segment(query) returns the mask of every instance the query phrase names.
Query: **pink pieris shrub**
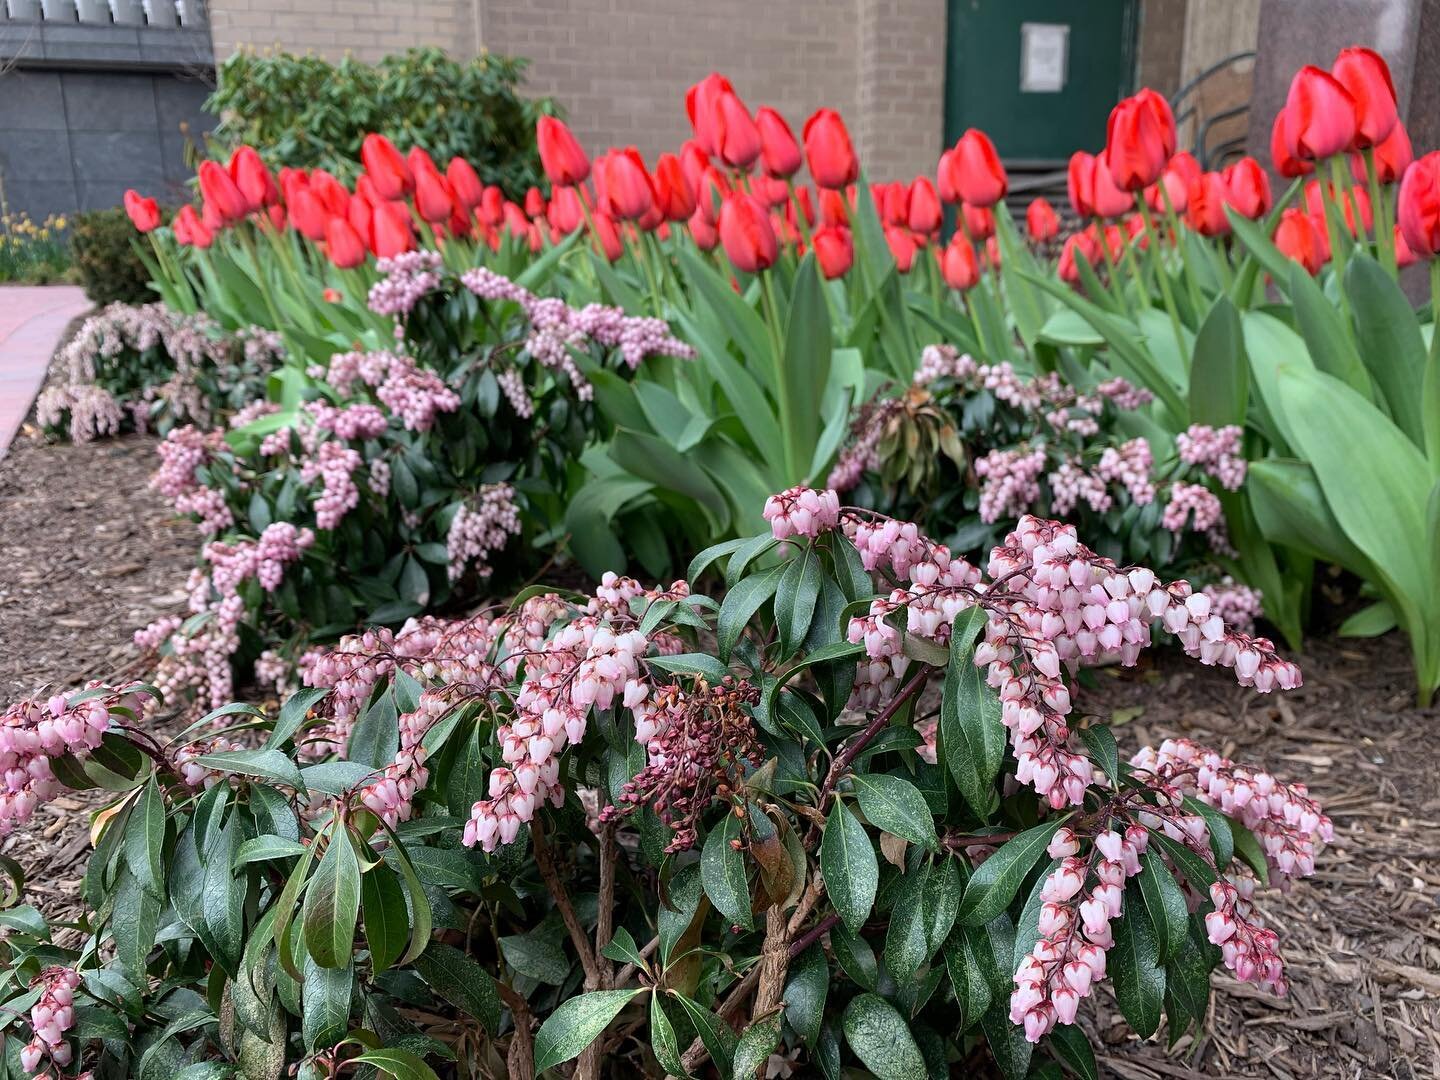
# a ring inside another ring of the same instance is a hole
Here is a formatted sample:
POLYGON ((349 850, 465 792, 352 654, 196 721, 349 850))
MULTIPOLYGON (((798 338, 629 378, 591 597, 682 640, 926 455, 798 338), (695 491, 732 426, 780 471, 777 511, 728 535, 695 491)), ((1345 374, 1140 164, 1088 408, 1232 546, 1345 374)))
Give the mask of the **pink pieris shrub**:
MULTIPOLYGON (((1301 673, 1266 641, 1228 625, 1207 593, 1094 553, 1068 525, 1027 515, 975 566, 912 523, 843 506, 836 492, 795 487, 765 502, 766 531, 702 551, 684 579, 655 589, 609 573, 589 595, 533 585, 508 604, 349 634, 303 655, 298 688, 275 712, 230 702, 165 743, 138 721, 154 690, 96 688, 5 713, 6 785, 29 794, 26 813, 64 787, 107 786, 120 792, 96 817, 96 848, 81 888, 91 937, 80 947, 59 944, 34 908, 8 912, 0 995, 32 1072, 134 1075, 158 1041, 181 1062, 217 1069, 263 1058, 267 1073, 369 1066, 414 1077, 536 1075, 581 1057, 580 1073, 703 1075, 710 1066, 748 1076, 775 1054, 806 1074, 910 1076, 985 1047, 1007 1080, 1056 1069, 1097 1076, 1095 1055, 1076 1021, 1103 980, 1139 1035, 1177 1038, 1205 1019, 1212 968, 1276 994, 1287 990, 1282 936, 1262 915, 1265 891, 1312 873, 1333 827, 1304 787, 1185 739, 1122 749, 1105 725, 1080 719, 1078 671, 1093 664, 1132 664, 1159 635, 1263 694, 1298 686, 1301 673)), ((275 561, 286 580, 313 548, 290 532, 213 554, 226 579, 256 580, 275 561)))
POLYGON ((433 252, 410 252, 380 263, 383 275, 368 295, 372 311, 393 321, 394 337, 382 347, 339 352, 305 372, 286 369, 287 394, 279 401, 260 398, 238 410, 223 433, 188 425, 172 430, 162 445, 153 487, 199 524, 206 540, 187 586, 188 612, 144 628, 135 640, 159 655, 156 684, 168 694, 190 689, 214 707, 232 698, 234 670, 283 679, 308 646, 365 625, 396 625, 428 609, 465 602, 541 562, 564 539, 559 525, 580 455, 593 437, 592 385, 581 366, 624 377, 651 355, 692 356, 658 319, 632 318, 600 304, 574 309, 482 268, 451 275, 433 252))
POLYGON ((847 444, 830 475, 830 483, 861 504, 904 516, 923 514, 925 526, 964 553, 988 549, 1025 513, 1071 520, 1105 554, 1121 560, 1141 560, 1208 580, 1219 576, 1232 556, 1220 495, 1240 489, 1247 473, 1240 428, 1193 425, 1172 442, 1147 414, 1153 395, 1117 376, 1081 391, 1056 372, 1024 376, 1006 362, 985 365, 947 345, 927 346, 911 385, 897 392, 885 391, 859 409, 847 444))
POLYGON ((267 377, 284 361, 284 348, 278 333, 250 326, 228 334, 204 313, 180 314, 157 302, 139 306, 115 303, 86 319, 74 336, 62 347, 36 405, 37 420, 49 435, 84 442, 129 430, 166 432, 178 424, 189 423, 208 429, 226 415, 264 393, 267 377))

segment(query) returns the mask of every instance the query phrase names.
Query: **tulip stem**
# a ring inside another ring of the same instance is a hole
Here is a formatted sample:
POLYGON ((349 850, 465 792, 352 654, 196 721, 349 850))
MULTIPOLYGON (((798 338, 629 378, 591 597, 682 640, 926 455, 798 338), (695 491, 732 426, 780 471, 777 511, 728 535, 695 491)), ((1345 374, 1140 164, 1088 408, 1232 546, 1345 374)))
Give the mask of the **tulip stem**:
POLYGON ((1160 249, 1160 238, 1147 202, 1142 195, 1137 193, 1136 202, 1139 207, 1146 229, 1151 241, 1151 253, 1155 261, 1156 274, 1164 303, 1171 322, 1181 362, 1186 364, 1188 356, 1188 348, 1164 263, 1163 254, 1160 249))
POLYGON ((1393 278, 1398 276, 1398 265, 1393 230, 1389 218, 1388 208, 1377 172, 1374 148, 1366 148, 1363 152, 1363 158, 1365 162, 1377 244, 1382 261, 1393 278))
POLYGON ((804 213, 792 178, 787 178, 786 182, 790 202, 794 209, 797 227, 803 237, 807 250, 813 247, 811 230, 804 213))
POLYGON ((1181 229, 1179 220, 1163 176, 1157 184, 1165 207, 1167 221, 1181 257, 1193 311, 1198 324, 1204 310, 1204 302, 1190 257, 1185 235, 1181 229))
MULTIPOLYGON (((1343 189, 1342 156, 1334 155, 1329 160, 1331 178, 1328 187, 1322 179, 1319 184, 1326 211, 1326 220, 1330 230, 1331 250, 1340 308, 1342 312, 1347 336, 1353 343, 1354 331, 1345 283, 1349 237, 1343 211, 1337 202, 1343 189)), ((1352 205, 1351 210, 1359 232, 1358 208, 1352 205)))

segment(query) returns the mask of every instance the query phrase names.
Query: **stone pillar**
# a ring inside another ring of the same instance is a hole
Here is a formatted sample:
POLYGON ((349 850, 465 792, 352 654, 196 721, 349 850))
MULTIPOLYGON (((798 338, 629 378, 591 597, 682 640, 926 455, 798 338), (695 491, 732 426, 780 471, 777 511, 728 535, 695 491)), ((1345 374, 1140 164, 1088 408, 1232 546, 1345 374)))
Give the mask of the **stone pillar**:
POLYGON ((909 180, 919 174, 934 176, 944 131, 945 64, 947 0, 857 0, 859 38, 857 116, 851 127, 857 151, 871 180, 909 180))
POLYGON ((1400 107, 1418 153, 1440 144, 1440 86, 1436 86, 1440 62, 1440 0, 1261 0, 1258 54, 1256 61, 1248 143, 1250 152, 1262 161, 1269 162, 1269 140, 1274 117, 1284 104, 1292 75, 1306 63, 1328 68, 1341 47, 1363 45, 1382 53, 1391 68, 1400 107))

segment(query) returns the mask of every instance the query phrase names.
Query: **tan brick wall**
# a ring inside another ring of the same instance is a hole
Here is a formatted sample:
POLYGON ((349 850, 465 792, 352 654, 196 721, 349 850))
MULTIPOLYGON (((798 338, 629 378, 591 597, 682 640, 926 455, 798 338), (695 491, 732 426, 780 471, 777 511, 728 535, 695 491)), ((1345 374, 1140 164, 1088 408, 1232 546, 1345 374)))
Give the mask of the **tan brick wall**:
POLYGON ((475 55, 475 0, 211 0, 207 0, 216 57, 220 61, 241 47, 265 48, 278 47, 295 54, 310 51, 334 60, 348 52, 367 63, 413 46, 438 45, 459 59, 475 55))
POLYGON ((412 45, 439 44, 459 59, 474 55, 478 46, 531 59, 527 90, 555 96, 567 111, 572 128, 591 153, 612 145, 636 145, 650 161, 662 150, 676 149, 690 133, 683 105, 684 89, 714 69, 727 74, 751 109, 767 104, 784 113, 798 136, 805 119, 819 106, 835 107, 845 116, 871 178, 900 178, 933 171, 941 145, 946 0, 386 0, 209 0, 217 59, 242 46, 316 52, 335 59, 347 51, 368 62, 412 45))
POLYGON ((859 55, 857 117, 851 121, 861 159, 871 180, 908 180, 922 173, 933 177, 942 147, 947 0, 858 0, 858 18, 863 46, 859 55))

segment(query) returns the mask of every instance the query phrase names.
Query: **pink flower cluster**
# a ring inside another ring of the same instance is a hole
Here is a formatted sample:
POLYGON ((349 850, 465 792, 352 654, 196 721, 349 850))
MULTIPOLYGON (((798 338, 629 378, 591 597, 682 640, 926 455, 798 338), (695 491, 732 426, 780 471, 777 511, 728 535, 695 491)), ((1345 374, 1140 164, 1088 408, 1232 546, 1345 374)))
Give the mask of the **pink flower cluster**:
POLYGON ((1040 500, 1041 493, 1039 478, 1045 471, 1048 463, 1045 444, 1032 446, 1023 445, 1014 449, 995 449, 974 463, 975 473, 983 479, 980 492, 979 517, 987 524, 1006 518, 1016 518, 1040 500))
POLYGON ((1107 953, 1114 943, 1110 922, 1121 915, 1125 880, 1141 871, 1139 857, 1147 848, 1149 836, 1143 827, 1131 826, 1122 833, 1111 828, 1094 837, 1090 855, 1080 857, 1081 842, 1072 829, 1062 827, 1051 840, 1047 854, 1062 861, 1043 882, 1038 941, 1015 970, 1009 1015, 1012 1023, 1024 1026, 1026 1039, 1035 1044, 1058 1024, 1074 1024, 1080 1002, 1107 973, 1107 953))
POLYGON ((797 486, 767 498, 762 514, 763 518, 770 523, 773 535, 779 541, 793 536, 814 537, 836 526, 840 515, 840 505, 837 493, 832 490, 819 491, 801 486, 797 486))
POLYGON ((48 1058, 51 1063, 62 1068, 70 1064, 73 1057, 72 1049, 64 1034, 74 1026, 74 992, 81 985, 81 977, 75 969, 56 966, 43 969, 36 980, 42 993, 30 1011, 30 1022, 34 1038, 20 1050, 20 1062, 26 1072, 34 1075, 39 1071, 41 1061, 48 1058))
POLYGON ((1119 410, 1126 411, 1133 411, 1144 407, 1153 401, 1153 394, 1148 389, 1137 387, 1120 377, 1116 377, 1098 384, 1095 388, 1095 393, 1112 401, 1119 410))
POLYGON ((351 394, 357 381, 374 389, 376 397, 400 418, 404 428, 413 431, 429 431, 439 414, 457 411, 461 404, 459 396, 435 373, 419 366, 413 357, 400 353, 377 351, 367 353, 355 352, 335 354, 330 360, 325 379, 342 394, 351 394))
POLYGON ((59 787, 50 766, 51 759, 70 753, 82 756, 99 746, 104 733, 109 729, 111 708, 129 708, 138 713, 147 698, 140 692, 107 692, 94 683, 84 690, 67 696, 57 695, 42 703, 28 699, 19 701, 0 714, 0 812, 0 836, 8 835, 16 825, 27 822, 38 806, 52 799, 59 787))
POLYGON ((246 749, 243 745, 223 736, 216 736, 195 741, 180 747, 175 754, 174 763, 182 781, 191 788, 210 788, 223 781, 234 781, 234 775, 223 770, 199 764, 196 759, 208 754, 236 751, 246 749))
POLYGON ((318 479, 322 486, 321 494, 315 500, 313 505, 317 527, 327 530, 335 530, 347 514, 359 505, 360 492, 353 475, 363 467, 364 460, 358 451, 339 442, 327 441, 319 445, 314 455, 302 460, 300 472, 301 478, 305 483, 313 483, 318 479))
POLYGON ((448 576, 451 581, 459 580, 473 564, 481 579, 489 578, 493 570, 489 557, 504 548, 512 536, 518 536, 522 529, 514 490, 508 483, 483 485, 477 499, 460 505, 451 523, 447 536, 448 576))
POLYGON ((1049 475, 1052 496, 1051 511, 1061 517, 1068 516, 1072 509, 1082 501, 1097 513, 1103 513, 1111 508, 1113 501, 1104 481, 1100 476, 1086 471, 1076 459, 1068 459, 1049 475))
POLYGON ((1193 423, 1186 431, 1175 436, 1180 459, 1187 464, 1198 466, 1208 475, 1215 478, 1227 490, 1236 491, 1243 485, 1248 469, 1242 446, 1243 431, 1239 426, 1230 425, 1219 428, 1193 423))
MULTIPOLYGON (((378 314, 402 319, 411 312, 420 299, 440 285, 443 260, 438 252, 415 250, 378 260, 375 267, 382 276, 370 289, 367 302, 369 309, 378 314)), ((404 332, 397 327, 397 337, 404 332)))
POLYGON ((1106 447, 1102 453, 1096 469, 1097 476, 1108 484, 1117 484, 1126 491, 1134 504, 1144 507, 1155 500, 1156 490, 1151 478, 1153 459, 1148 442, 1143 438, 1137 437, 1117 446, 1106 447))
POLYGON ((1237 582, 1227 575, 1218 582, 1207 585, 1200 591, 1210 599, 1214 613, 1220 616, 1226 624, 1247 633, 1252 632, 1256 621, 1263 615, 1263 596, 1262 591, 1237 582))
POLYGON ((1170 498, 1161 520, 1162 527, 1177 534, 1185 531, 1188 521, 1195 532, 1209 533, 1223 522, 1223 508, 1218 497, 1202 484, 1176 483, 1171 488, 1170 498))
POLYGON ((218 534, 234 524, 233 515, 220 492, 202 485, 198 472, 221 446, 223 438, 219 432, 203 433, 190 424, 172 430, 157 448, 162 463, 149 481, 149 486, 171 502, 177 513, 197 515, 206 533, 218 534))

